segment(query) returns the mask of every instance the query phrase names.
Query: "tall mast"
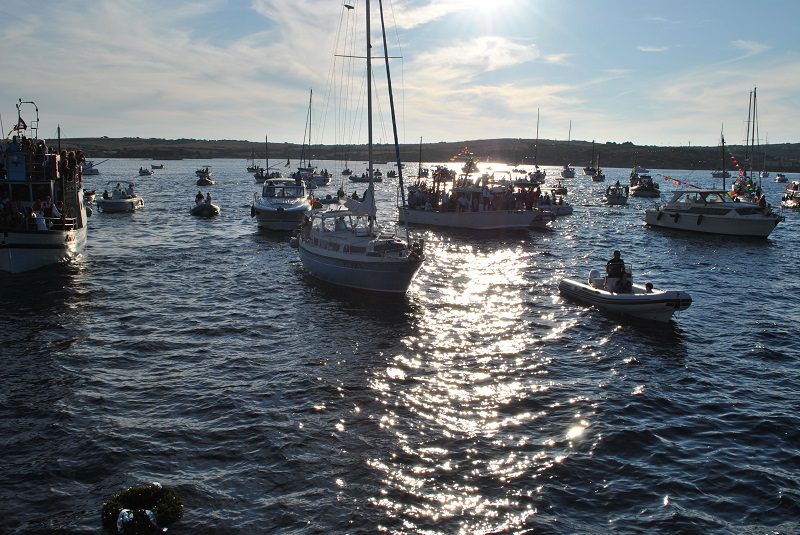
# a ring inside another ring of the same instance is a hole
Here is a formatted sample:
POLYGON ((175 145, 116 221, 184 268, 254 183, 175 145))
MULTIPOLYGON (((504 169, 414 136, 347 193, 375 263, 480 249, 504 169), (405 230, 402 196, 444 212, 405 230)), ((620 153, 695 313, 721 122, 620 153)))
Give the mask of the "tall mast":
POLYGON ((539 131, 539 108, 537 108, 537 116, 536 137, 536 141, 534 153, 534 166, 538 165, 537 162, 538 151, 539 131))
POLYGON ((571 119, 569 122, 568 143, 571 142, 571 119))
POLYGON ((752 108, 753 100, 752 102, 753 92, 751 91, 749 95, 748 108, 747 128, 745 140, 745 163, 744 161, 745 169, 745 174, 750 157, 749 150, 749 142, 751 126, 752 108))
POLYGON ((268 136, 265 136, 265 171, 268 175, 269 173, 269 160, 268 141, 268 136))
MULTIPOLYGON (((384 55, 387 79, 391 117, 395 149, 395 155, 401 199, 401 206, 405 206, 406 202, 404 189, 403 172, 403 167, 401 162, 395 108, 393 96, 393 92, 389 62, 388 50, 385 27, 382 0, 379 0, 379 5, 384 55)), ((420 159, 421 157, 421 137, 420 139, 420 159)))
MULTIPOLYGON (((368 122, 368 165, 369 189, 374 202, 373 160, 373 136, 372 113, 372 86, 371 63, 371 36, 370 13, 370 1, 366 0, 366 55, 367 77, 367 100, 368 122)), ((373 231, 374 217, 370 217, 370 233, 373 231)))
MULTIPOLYGON (((751 148, 750 171, 750 177, 752 181, 754 177, 753 173, 755 154, 755 146, 758 141, 758 136, 756 132, 758 127, 757 116, 757 86, 753 91, 753 126, 751 136, 751 148)), ((759 176, 759 188, 761 185, 761 180, 759 176)))
POLYGON ((722 189, 724 190, 726 189, 725 172, 725 145, 723 129, 724 131, 724 124, 721 128, 721 148, 722 152, 721 156, 722 164, 722 189))
POLYGON ((311 150, 312 145, 311 141, 312 121, 312 105, 313 89, 310 89, 309 103, 308 116, 308 140, 309 152, 308 167, 312 166, 311 159, 311 150))

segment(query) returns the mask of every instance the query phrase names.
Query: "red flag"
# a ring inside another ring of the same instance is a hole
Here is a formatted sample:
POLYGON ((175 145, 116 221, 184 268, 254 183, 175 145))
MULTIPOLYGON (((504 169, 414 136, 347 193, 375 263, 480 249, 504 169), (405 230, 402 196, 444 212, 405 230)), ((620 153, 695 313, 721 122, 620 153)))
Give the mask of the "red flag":
POLYGON ((17 124, 13 127, 12 131, 24 130, 27 129, 27 126, 23 119, 20 117, 17 124))

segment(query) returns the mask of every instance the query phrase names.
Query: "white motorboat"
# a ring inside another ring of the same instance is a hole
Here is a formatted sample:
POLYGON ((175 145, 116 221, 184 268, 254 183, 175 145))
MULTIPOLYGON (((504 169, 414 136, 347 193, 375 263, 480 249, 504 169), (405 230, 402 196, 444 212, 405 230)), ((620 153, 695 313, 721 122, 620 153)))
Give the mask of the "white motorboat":
POLYGON ((96 191, 94 190, 89 191, 85 188, 83 188, 84 198, 84 204, 87 205, 91 204, 95 202, 96 195, 96 191))
POLYGON ((775 180, 773 180, 777 183, 787 183, 788 179, 784 173, 780 172, 776 173, 775 180))
POLYGON ((618 181, 616 184, 607 187, 604 196, 605 203, 609 205, 623 205, 627 204, 629 193, 629 186, 622 186, 618 181))
POLYGON ((630 195, 638 197, 660 197, 660 186, 654 181, 650 175, 640 174, 634 169, 631 174, 630 179, 630 195))
POLYGON ((82 153, 69 153, 66 161, 62 161, 60 154, 48 153, 46 141, 36 138, 39 128, 38 109, 33 101, 17 102, 18 120, 14 129, 18 137, 24 137, 29 128, 34 135, 29 144, 24 144, 13 141, 3 145, 0 150, 5 150, 5 174, 0 180, 0 189, 7 192, 8 198, 5 217, 0 219, 0 272, 21 273, 49 265, 71 260, 80 256, 85 249, 87 237, 87 212, 84 205, 84 192, 82 186, 82 153), (22 118, 21 109, 24 104, 31 104, 36 109, 34 118, 28 125, 22 118))
POLYGON ((607 288, 608 282, 608 277, 601 276, 597 270, 591 270, 587 282, 564 278, 559 283, 559 290, 562 295, 592 305, 606 312, 659 322, 668 322, 676 311, 686 310, 692 304, 692 298, 687 292, 655 289, 650 285, 632 284, 629 290, 624 292, 611 291, 607 288))
POLYGON ((160 170, 164 169, 164 164, 151 164, 150 167, 154 170, 160 170))
POLYGON ((538 202, 534 207, 541 211, 546 215, 550 214, 553 218, 561 216, 571 215, 575 209, 559 195, 552 195, 539 196, 538 202))
MULTIPOLYGON (((336 285, 363 290, 396 294, 404 294, 424 261, 424 242, 420 240, 411 240, 406 229, 404 238, 394 232, 384 232, 378 224, 373 181, 371 180, 362 200, 348 199, 339 210, 315 211, 310 221, 303 224, 296 243, 301 261, 306 271, 315 278, 336 285)), ((368 164, 367 177, 374 178, 372 120, 372 53, 370 25, 370 1, 366 0, 365 7, 367 35, 366 51, 367 81, 366 87, 367 101, 368 164)), ((394 111, 394 100, 389 90, 389 105, 394 111)), ((395 148, 399 153, 399 146, 395 127, 395 148)), ((390 83, 388 57, 386 61, 387 79, 390 83)), ((395 126, 395 117, 392 113, 392 122, 395 126)), ((402 193, 402 181, 399 186, 402 193)))
POLYGON ((211 177, 211 175, 202 175, 197 179, 196 184, 198 186, 210 186, 215 184, 215 182, 211 177))
POLYGON ((265 180, 260 194, 255 192, 251 208, 251 216, 256 218, 259 227, 267 230, 290 231, 299 227, 307 213, 311 211, 312 207, 310 195, 305 182, 300 179, 277 178, 265 180))
MULTIPOLYGON (((127 189, 123 188, 118 182, 109 195, 108 190, 108 186, 101 197, 94 202, 101 211, 109 213, 132 212, 144 207, 144 200, 133 192, 135 184, 130 183, 127 189)), ((110 181, 107 186, 111 185, 110 181)))
POLYGON ((572 166, 572 164, 568 164, 568 165, 563 166, 562 171, 561 169, 560 176, 563 178, 574 178, 575 176, 575 170, 572 166))
POLYGON ((781 201, 782 206, 788 208, 800 208, 800 181, 795 180, 788 184, 781 201))
POLYGON ((559 179, 557 183, 549 188, 552 195, 566 195, 568 192, 567 187, 563 185, 559 179))
POLYGON ((82 163, 82 175, 85 176, 94 175, 98 175, 101 173, 97 167, 98 166, 108 160, 106 160, 96 163, 90 160, 84 160, 82 163))
POLYGON ((209 177, 213 176, 213 171, 210 166, 205 166, 195 171, 195 175, 198 177, 208 176, 209 177))
POLYGON ((723 190, 697 188, 690 190, 675 190, 669 202, 646 210, 645 220, 648 225, 694 232, 747 237, 757 237, 766 238, 783 218, 777 215, 768 208, 753 203, 735 201, 723 190))

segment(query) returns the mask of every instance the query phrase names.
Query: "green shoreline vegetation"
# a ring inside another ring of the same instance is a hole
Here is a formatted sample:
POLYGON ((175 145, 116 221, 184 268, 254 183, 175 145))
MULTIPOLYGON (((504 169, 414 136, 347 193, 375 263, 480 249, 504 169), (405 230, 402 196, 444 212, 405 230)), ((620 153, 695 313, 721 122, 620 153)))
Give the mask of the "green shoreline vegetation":
MULTIPOLYGON (((257 161, 264 159, 265 149, 264 143, 234 140, 215 140, 99 137, 62 139, 62 144, 81 149, 89 158, 121 158, 163 160, 188 159, 249 158, 253 152, 257 161)), ((626 168, 635 165, 664 169, 717 169, 721 167, 720 147, 698 146, 667 147, 655 146, 637 146, 632 143, 596 142, 595 147, 604 167, 626 168)), ((535 139, 487 139, 452 142, 422 143, 422 157, 425 162, 445 162, 467 147, 481 163, 493 162, 533 166, 535 139)), ((571 141, 539 140, 537 152, 539 166, 561 166, 569 163, 579 169, 588 164, 592 153, 592 141, 571 141)), ((755 157, 753 168, 761 171, 766 150, 766 168, 771 171, 800 172, 800 142, 764 145, 755 157)), ((277 165, 279 161, 289 159, 296 163, 301 154, 301 145, 283 142, 269 142, 270 161, 277 165)), ((329 145, 313 145, 305 151, 314 160, 344 160, 345 147, 329 145)), ((374 147, 374 161, 381 163, 394 161, 394 149, 392 144, 379 144, 374 147)), ((404 162, 416 162, 419 157, 420 144, 402 144, 401 157, 404 162)), ((725 168, 732 169, 730 154, 742 163, 745 159, 744 145, 729 145, 725 147, 729 155, 725 168)), ((366 161, 366 146, 347 146, 349 162, 366 161)))

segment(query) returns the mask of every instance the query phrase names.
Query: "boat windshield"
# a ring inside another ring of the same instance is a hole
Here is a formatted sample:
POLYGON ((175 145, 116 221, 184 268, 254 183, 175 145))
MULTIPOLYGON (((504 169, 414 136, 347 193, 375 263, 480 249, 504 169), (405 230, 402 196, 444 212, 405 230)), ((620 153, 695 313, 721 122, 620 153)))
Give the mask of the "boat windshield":
POLYGON ((303 187, 294 185, 274 185, 270 184, 264 186, 262 194, 263 197, 272 198, 300 198, 304 197, 303 187))

